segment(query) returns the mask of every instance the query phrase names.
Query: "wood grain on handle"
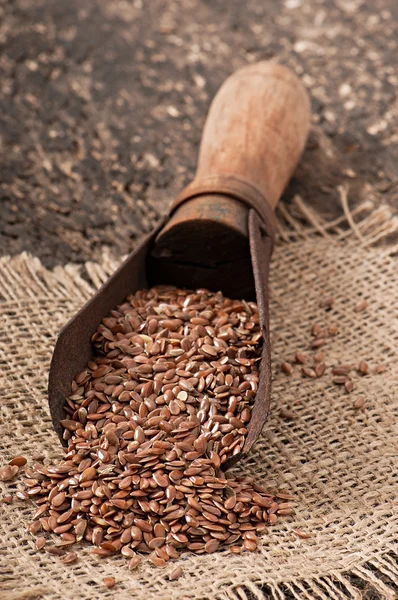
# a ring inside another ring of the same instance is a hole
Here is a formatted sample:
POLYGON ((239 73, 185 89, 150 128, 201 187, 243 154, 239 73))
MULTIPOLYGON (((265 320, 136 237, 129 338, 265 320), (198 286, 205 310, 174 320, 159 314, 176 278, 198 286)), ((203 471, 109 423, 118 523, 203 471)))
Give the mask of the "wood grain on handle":
POLYGON ((169 219, 158 235, 151 253, 152 281, 171 283, 181 287, 206 287, 210 289, 221 289, 227 296, 254 299, 255 294, 250 252, 248 224, 249 208, 254 208, 263 223, 270 238, 274 236, 273 210, 296 166, 304 148, 309 126, 310 109, 307 94, 296 76, 285 67, 267 62, 261 62, 243 68, 229 77, 219 90, 211 105, 204 129, 195 179, 181 192, 172 205, 169 219))
POLYGON ((310 115, 310 105, 307 93, 298 79, 287 67, 267 62, 260 62, 243 68, 237 71, 225 81, 212 102, 203 132, 195 181, 200 184, 201 179, 214 175, 233 175, 244 178, 262 191, 271 207, 275 207, 300 158, 305 145, 309 127, 310 115))

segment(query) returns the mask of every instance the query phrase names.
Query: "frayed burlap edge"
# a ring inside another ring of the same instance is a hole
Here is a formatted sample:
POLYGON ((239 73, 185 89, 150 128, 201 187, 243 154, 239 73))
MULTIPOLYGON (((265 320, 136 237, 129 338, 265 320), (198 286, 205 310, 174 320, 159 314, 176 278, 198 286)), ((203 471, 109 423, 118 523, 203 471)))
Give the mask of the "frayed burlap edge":
MULTIPOLYGON (((268 574, 266 563, 261 573, 255 568, 253 574, 244 581, 234 581, 232 570, 228 581, 222 580, 210 586, 210 592, 201 597, 196 591, 190 594, 186 586, 175 584, 174 590, 165 591, 158 588, 147 598, 206 598, 213 600, 264 600, 270 598, 277 600, 332 598, 338 599, 372 597, 393 599, 397 597, 398 583, 396 536, 390 536, 390 542, 376 549, 371 557, 365 560, 353 554, 350 568, 343 570, 326 565, 323 572, 318 559, 317 573, 311 577, 301 577, 298 572, 292 573, 292 577, 280 579, 277 573, 268 574)), ((326 239, 335 247, 342 246, 346 252, 360 247, 365 260, 369 260, 369 252, 377 252, 378 261, 389 260, 397 251, 398 245, 382 243, 398 232, 398 220, 386 206, 375 207, 369 200, 363 203, 350 213, 345 190, 341 188, 340 193, 344 215, 332 222, 325 222, 297 197, 289 208, 282 205, 279 210, 279 248, 288 247, 326 239)), ((42 266, 39 260, 24 253, 16 257, 5 257, 0 260, 0 292, 3 313, 28 307, 30 298, 34 302, 38 298, 68 304, 68 311, 72 314, 106 279, 120 262, 104 249, 102 264, 91 262, 84 266, 68 265, 49 271, 42 266)), ((0 551, 0 586, 4 600, 33 600, 37 598, 52 598, 54 593, 47 584, 30 586, 27 582, 19 590, 14 589, 16 573, 7 564, 7 543, 0 551)), ((386 529, 390 526, 397 531, 396 515, 390 506, 386 515, 386 529)), ((110 598, 109 592, 92 591, 99 597, 110 598)), ((279 387, 286 392, 284 385, 277 380, 275 387, 277 396, 279 387)), ((249 458, 245 465, 250 472, 253 460, 249 458)), ((7 354, 0 354, 3 366, 7 360, 7 354)), ((42 399, 45 402, 45 389, 41 387, 42 399)), ((13 423, 8 423, 8 432, 12 431, 13 423)), ((119 598, 130 597, 121 591, 119 598)), ((393 283, 398 293, 398 280, 393 283)), ((44 420, 49 427, 48 415, 44 420)), ((10 448, 6 446, 6 458, 10 448)), ((67 590, 64 598, 69 598, 67 590)), ((395 497, 398 490, 395 485, 395 497)))

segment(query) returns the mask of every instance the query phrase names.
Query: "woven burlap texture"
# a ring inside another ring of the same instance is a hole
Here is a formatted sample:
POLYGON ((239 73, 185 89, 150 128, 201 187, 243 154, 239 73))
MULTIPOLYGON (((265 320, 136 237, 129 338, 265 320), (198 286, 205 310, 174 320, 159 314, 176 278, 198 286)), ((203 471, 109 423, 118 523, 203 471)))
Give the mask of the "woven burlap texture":
MULTIPOLYGON (((158 600, 189 599, 199 600, 287 598, 332 599, 362 598, 362 590, 371 588, 379 598, 396 598, 398 576, 397 559, 398 519, 397 420, 398 268, 393 248, 378 243, 398 226, 385 208, 370 211, 367 204, 333 223, 324 223, 297 199, 290 212, 282 207, 279 239, 272 262, 270 306, 274 379, 272 415, 252 454, 234 470, 253 475, 264 485, 288 489, 296 496, 296 516, 284 518, 263 536, 259 552, 234 555, 224 552, 203 556, 188 555, 160 570, 145 561, 134 573, 127 569, 127 561, 119 556, 101 560, 90 555, 88 546, 78 548, 79 562, 65 567, 57 557, 34 548, 34 539, 26 530, 32 516, 33 502, 16 500, 10 505, 0 503, 0 596, 3 600, 30 599, 101 600, 106 598, 158 600), (326 364, 368 362, 372 369, 379 364, 387 365, 385 373, 377 375, 355 376, 355 392, 347 395, 340 386, 332 385, 330 375, 315 380, 281 374, 279 364, 299 351, 308 352, 313 321, 323 324, 337 323, 340 332, 328 342, 326 364), (167 576, 178 563, 184 568, 184 576, 172 583, 167 576), (319 307, 319 300, 327 295, 336 298, 331 312, 319 307), (106 576, 115 576, 118 587, 107 591, 101 580, 106 576), (367 310, 358 314, 353 308, 364 297, 368 302, 367 310), (361 395, 367 400, 362 410, 355 410, 352 403, 361 395), (292 532, 296 528, 311 533, 311 539, 300 539, 292 532), (280 412, 284 408, 294 412, 296 419, 286 420, 280 412)), ((47 375, 53 344, 61 327, 115 268, 118 262, 105 253, 101 264, 73 265, 46 270, 37 258, 24 254, 0 259, 1 334, 0 347, 1 375, 0 466, 16 455, 44 455, 47 461, 61 456, 59 441, 52 429, 46 397, 47 375)), ((1 496, 24 487, 20 480, 2 485, 1 496)))

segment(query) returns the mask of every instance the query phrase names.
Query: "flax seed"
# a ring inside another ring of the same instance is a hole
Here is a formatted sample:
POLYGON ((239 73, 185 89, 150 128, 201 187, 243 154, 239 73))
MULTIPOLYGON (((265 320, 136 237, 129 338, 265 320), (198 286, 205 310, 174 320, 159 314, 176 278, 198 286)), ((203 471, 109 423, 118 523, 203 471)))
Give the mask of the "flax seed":
POLYGON ((69 552, 63 557, 62 562, 65 564, 72 564, 76 562, 78 558, 78 557, 76 552, 69 552))
POLYGON ((178 566, 169 574, 169 579, 172 581, 179 579, 183 574, 183 570, 182 567, 178 566))
POLYGON ((320 338, 313 340, 310 345, 312 349, 317 349, 327 344, 327 340, 324 338, 320 338))
POLYGON ((311 334, 316 337, 321 333, 321 327, 318 323, 314 323, 316 324, 313 324, 311 330, 311 334))
POLYGON ((11 481, 15 478, 18 473, 19 469, 18 465, 9 465, 0 469, 0 481, 11 481))
POLYGON ((334 303, 334 298, 331 296, 329 296, 324 298, 319 302, 319 306, 320 308, 331 309, 334 303))
POLYGON ((1 502, 7 504, 11 504, 13 501, 13 497, 11 495, 7 495, 0 499, 1 502))
POLYGON ((20 467, 24 466, 27 462, 27 459, 23 456, 17 456, 10 460, 8 464, 12 466, 16 466, 20 467))
POLYGON ((292 529, 293 533, 298 537, 302 539, 308 539, 312 537, 311 534, 302 530, 296 529, 292 529))
POLYGON ((343 385, 348 381, 348 377, 346 376, 337 376, 332 379, 332 382, 338 385, 343 385))
POLYGON ((312 369, 308 367, 302 367, 302 369, 301 370, 303 375, 309 378, 314 378, 317 376, 315 371, 312 369))
POLYGON ((35 545, 38 550, 42 549, 45 545, 47 541, 45 537, 41 536, 35 539, 35 545))
POLYGON ((288 420, 293 420, 297 418, 295 413, 286 409, 281 409, 279 415, 280 413, 281 418, 288 420))
POLYGON ((281 365, 281 370, 285 373, 289 375, 292 375, 294 371, 293 367, 290 363, 286 362, 282 362, 281 365))
POLYGON ((295 358, 296 362, 303 364, 307 362, 307 358, 301 351, 297 351, 295 355, 295 358))
POLYGON ((368 306, 368 302, 364 299, 363 299, 357 303, 354 308, 354 312, 362 312, 366 310, 368 306))
POLYGON ((353 405, 354 409, 358 410, 359 409, 363 408, 363 407, 365 404, 365 399, 363 396, 359 396, 354 402, 353 405))
POLYGON ((105 577, 103 580, 104 586, 109 589, 115 586, 116 585, 116 581, 114 577, 105 577))
POLYGON ((128 568, 131 570, 132 570, 136 569, 141 562, 141 558, 137 555, 134 555, 130 560, 128 564, 128 568))
POLYGON ((357 371, 361 374, 365 375, 368 374, 369 370, 369 367, 367 362, 363 360, 361 360, 357 368, 357 371))
MULTIPOLYGON (((225 546, 253 551, 257 544, 257 535, 291 508, 280 505, 275 493, 266 493, 250 479, 227 479, 219 467, 240 451, 245 442, 259 380, 262 337, 256 304, 225 299, 222 295, 200 290, 193 292, 163 286, 132 295, 100 325, 92 339, 94 354, 87 367, 76 377, 66 404, 67 418, 62 421, 68 446, 67 455, 56 465, 34 466, 27 475, 27 494, 38 503, 31 532, 42 530, 61 537, 64 546, 83 540, 93 545, 93 554, 103 558, 119 552, 129 560, 129 569, 137 568, 143 553, 154 566, 163 567, 186 549, 201 554, 214 552, 225 546)), ((308 358, 298 351, 295 361, 304 364, 308 358)), ((291 374, 293 366, 287 367, 281 369, 291 374)), ((70 552, 63 559, 72 562, 70 552)), ((18 465, 8 465, 8 469, 18 469, 18 465)))
POLYGON ((323 376, 322 375, 325 373, 326 367, 326 366, 324 362, 321 362, 317 364, 315 368, 315 373, 318 378, 323 376))
POLYGON ((351 367, 348 365, 339 365, 341 366, 334 367, 332 370, 332 374, 335 375, 340 376, 349 375, 347 374, 351 371, 351 367))

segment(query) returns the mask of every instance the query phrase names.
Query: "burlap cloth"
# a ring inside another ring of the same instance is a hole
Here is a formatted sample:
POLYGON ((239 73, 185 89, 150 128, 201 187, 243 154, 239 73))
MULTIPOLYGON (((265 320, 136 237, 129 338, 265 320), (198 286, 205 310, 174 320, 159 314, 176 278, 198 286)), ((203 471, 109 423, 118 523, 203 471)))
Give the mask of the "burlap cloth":
MULTIPOLYGON (((2 600, 29 599, 101 600, 107 598, 157 600, 188 599, 292 599, 395 598, 398 587, 397 547, 398 529, 397 407, 398 283, 397 249, 378 242, 398 228, 397 222, 384 207, 373 211, 365 204, 347 216, 333 223, 324 223, 297 200, 290 212, 282 207, 280 236, 272 264, 270 307, 274 369, 273 412, 263 434, 249 458, 236 469, 253 475, 264 484, 290 489, 297 496, 296 517, 284 519, 263 536, 259 553, 234 555, 225 552, 204 556, 187 555, 179 561, 185 576, 171 583, 166 576, 177 564, 169 564, 162 570, 145 563, 135 572, 128 571, 125 559, 116 557, 99 561, 90 555, 88 547, 79 548, 79 563, 65 567, 56 556, 34 550, 34 538, 25 531, 33 512, 32 503, 16 500, 12 505, 0 504, 0 596, 2 600), (384 374, 355 378, 356 389, 350 396, 331 384, 328 376, 315 381, 281 375, 278 365, 298 349, 306 351, 311 338, 309 329, 313 321, 338 323, 339 333, 328 345, 327 362, 357 363, 364 358, 372 367, 381 363, 388 367, 384 374), (319 298, 330 294, 336 299, 330 314, 319 308, 319 298), (107 591, 102 584, 103 576, 115 576, 117 587, 107 591), (367 398, 364 410, 354 411, 353 402, 359 394, 367 398), (356 313, 353 307, 363 297, 370 303, 366 312, 356 313), (294 411, 298 418, 288 421, 279 414, 282 406, 294 411), (295 527, 312 533, 311 539, 298 539, 292 531, 295 527)), ((87 264, 84 269, 73 264, 47 271, 37 258, 24 254, 0 260, 1 331, 0 356, 1 421, 0 426, 1 465, 14 455, 44 454, 47 458, 60 456, 59 442, 52 430, 46 398, 47 374, 52 348, 59 329, 116 267, 117 261, 105 254, 101 264, 87 264)), ((22 486, 20 482, 2 485, 2 492, 22 486)))

